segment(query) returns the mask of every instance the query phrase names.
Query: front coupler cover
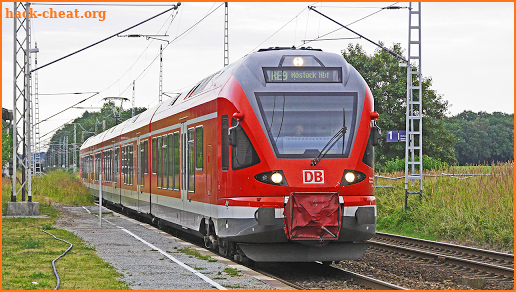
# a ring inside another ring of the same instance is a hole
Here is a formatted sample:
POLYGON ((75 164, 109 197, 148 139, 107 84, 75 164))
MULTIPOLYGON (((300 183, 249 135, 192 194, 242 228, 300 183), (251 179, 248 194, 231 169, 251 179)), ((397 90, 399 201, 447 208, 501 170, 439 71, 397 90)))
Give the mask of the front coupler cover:
POLYGON ((287 237, 292 240, 315 240, 320 242, 337 240, 340 232, 342 216, 341 211, 338 194, 337 192, 329 192, 319 193, 315 192, 313 193, 291 193, 284 210, 285 220, 285 230, 287 237))

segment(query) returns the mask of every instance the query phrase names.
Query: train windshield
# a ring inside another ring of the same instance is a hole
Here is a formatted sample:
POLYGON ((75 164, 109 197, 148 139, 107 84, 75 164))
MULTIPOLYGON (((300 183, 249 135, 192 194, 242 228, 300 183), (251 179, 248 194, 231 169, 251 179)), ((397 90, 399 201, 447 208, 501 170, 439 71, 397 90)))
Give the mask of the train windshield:
POLYGON ((257 100, 260 112, 277 157, 284 158, 314 158, 344 126, 345 132, 331 147, 326 154, 326 158, 343 158, 349 156, 352 140, 354 136, 357 110, 357 94, 317 93, 257 93, 257 100))

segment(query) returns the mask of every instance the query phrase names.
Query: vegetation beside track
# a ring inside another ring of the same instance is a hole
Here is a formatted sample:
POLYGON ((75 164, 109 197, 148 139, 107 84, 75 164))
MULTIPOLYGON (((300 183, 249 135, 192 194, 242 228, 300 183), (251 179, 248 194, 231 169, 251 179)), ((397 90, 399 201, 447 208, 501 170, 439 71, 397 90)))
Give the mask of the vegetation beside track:
MULTIPOLYGON (((378 179, 378 185, 389 185, 393 187, 376 188, 377 209, 377 231, 386 232, 432 240, 450 241, 509 252, 513 252, 514 248, 514 162, 494 164, 487 166, 453 167, 445 169, 424 172, 428 174, 455 173, 490 174, 486 176, 478 176, 466 179, 459 179, 448 177, 424 178, 423 198, 420 203, 418 195, 409 195, 409 202, 410 210, 404 210, 404 179, 396 180, 378 179)), ((403 173, 384 173, 380 175, 394 177, 403 176, 403 173)))
MULTIPOLYGON (((81 239, 70 232, 52 227, 60 215, 52 203, 57 203, 69 206, 90 205, 94 202, 89 193, 85 192, 77 177, 72 174, 61 171, 56 171, 35 179, 33 183, 33 200, 39 202, 39 214, 49 216, 45 218, 2 218, 2 290, 41 290, 54 289, 56 282, 52 267, 51 262, 65 251, 70 246, 62 241, 56 240, 51 236, 42 232, 44 227, 50 233, 73 244, 73 248, 63 257, 56 262, 57 270, 61 280, 60 290, 104 290, 129 289, 127 284, 119 280, 121 276, 114 268, 97 256, 94 249, 81 239)), ((5 212, 6 202, 10 201, 10 180, 3 178, 2 183, 2 198, 3 212, 5 212)))

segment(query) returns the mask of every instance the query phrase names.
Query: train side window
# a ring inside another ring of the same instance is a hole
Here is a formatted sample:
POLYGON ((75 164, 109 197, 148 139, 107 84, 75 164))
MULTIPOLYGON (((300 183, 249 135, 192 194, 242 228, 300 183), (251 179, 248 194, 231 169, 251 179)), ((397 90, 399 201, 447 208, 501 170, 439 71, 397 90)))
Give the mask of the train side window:
POLYGON ((121 164, 122 170, 123 184, 125 185, 127 184, 126 167, 126 147, 124 146, 122 147, 121 148, 121 164))
POLYGON ((196 170, 202 170, 203 168, 203 126, 197 126, 195 130, 195 140, 196 146, 195 144, 196 159, 195 157, 196 163, 196 170))
POLYGON ((180 154, 179 156, 180 150, 180 145, 179 132, 175 132, 173 140, 174 140, 174 145, 173 143, 174 149, 174 190, 175 190, 179 191, 180 185, 180 171, 179 173, 180 165, 180 154))
POLYGON ((116 183, 118 182, 119 170, 119 156, 120 148, 115 148, 114 161, 114 182, 116 183))
POLYGON ((174 149, 173 138, 173 134, 169 134, 168 137, 168 147, 167 151, 168 159, 168 178, 167 176, 168 182, 168 189, 170 190, 174 189, 174 149))
POLYGON ((162 138, 162 144, 163 142, 162 151, 162 157, 163 155, 162 165, 163 189, 168 189, 168 148, 168 142, 167 137, 165 134, 162 138))
POLYGON ((229 153, 228 136, 229 122, 228 115, 223 115, 221 118, 221 154, 222 160, 221 165, 223 170, 227 171, 229 168, 229 153))
POLYGON ((188 191, 190 192, 194 192, 195 190, 195 141, 194 128, 190 128, 189 130, 188 128, 188 140, 187 144, 188 148, 188 181, 188 191))
POLYGON ((157 143, 156 138, 153 138, 152 141, 152 165, 151 170, 152 168, 152 174, 158 174, 156 173, 157 167, 157 143))
POLYGON ((157 188, 162 188, 162 160, 162 137, 158 137, 157 140, 157 145, 156 149, 157 149, 156 153, 157 157, 157 162, 156 166, 157 170, 156 169, 157 175, 157 188))
POLYGON ((133 178, 134 172, 133 161, 134 163, 133 156, 133 145, 129 145, 131 146, 128 146, 129 153, 128 157, 129 156, 128 164, 129 168, 129 185, 133 185, 133 178))
POLYGON ((145 140, 143 143, 143 170, 144 174, 148 174, 149 170, 148 172, 148 140, 145 140))
POLYGON ((141 141, 140 145, 139 146, 139 150, 140 160, 139 158, 140 163, 139 167, 138 172, 139 185, 143 187, 144 185, 144 176, 143 178, 145 171, 145 148, 144 146, 146 141, 141 141))
MULTIPOLYGON (((255 149, 250 141, 249 137, 248 137, 241 125, 233 129, 236 133, 236 141, 235 146, 232 146, 232 169, 235 170, 243 169, 260 163, 260 160, 255 149)), ((232 119, 232 126, 236 126, 236 119, 232 119)))

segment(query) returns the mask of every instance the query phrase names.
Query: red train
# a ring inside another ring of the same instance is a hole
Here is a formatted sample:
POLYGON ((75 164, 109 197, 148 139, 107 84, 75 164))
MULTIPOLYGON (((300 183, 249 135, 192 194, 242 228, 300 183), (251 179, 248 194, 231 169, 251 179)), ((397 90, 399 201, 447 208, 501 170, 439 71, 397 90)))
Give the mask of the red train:
POLYGON ((207 246, 238 260, 299 262, 356 259, 364 253, 376 229, 376 208, 373 184, 374 145, 378 143, 379 136, 372 94, 360 74, 339 55, 308 48, 297 49, 276 47, 257 51, 207 77, 188 91, 85 141, 80 150, 82 180, 98 196, 99 177, 101 173, 104 203, 111 204, 148 217, 161 226, 175 227, 203 237, 207 246))

